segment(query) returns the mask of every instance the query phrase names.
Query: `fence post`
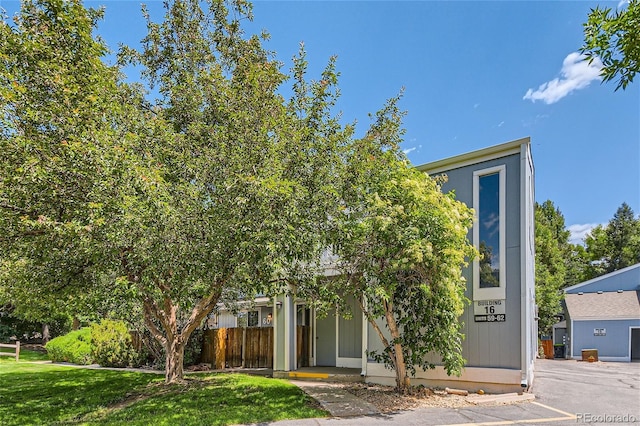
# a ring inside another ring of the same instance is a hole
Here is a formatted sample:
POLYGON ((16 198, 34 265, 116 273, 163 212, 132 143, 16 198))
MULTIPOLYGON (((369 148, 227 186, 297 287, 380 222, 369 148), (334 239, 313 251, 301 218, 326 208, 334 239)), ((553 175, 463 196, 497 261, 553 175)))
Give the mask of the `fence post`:
POLYGON ((20 341, 16 341, 16 350, 15 354, 16 362, 20 361, 19 360, 20 346, 20 341))
POLYGON ((221 369, 225 368, 225 364, 226 362, 225 358, 226 352, 226 328, 221 328, 217 330, 216 336, 215 355, 215 369, 221 369))

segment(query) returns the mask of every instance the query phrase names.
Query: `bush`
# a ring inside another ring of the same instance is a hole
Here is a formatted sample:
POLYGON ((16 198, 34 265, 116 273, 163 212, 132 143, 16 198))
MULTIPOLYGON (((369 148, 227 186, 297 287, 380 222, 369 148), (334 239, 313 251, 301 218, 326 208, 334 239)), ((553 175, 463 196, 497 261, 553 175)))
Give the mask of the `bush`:
POLYGON ((201 353, 203 344, 204 336, 204 332, 200 329, 196 329, 190 336, 188 341, 185 347, 184 357, 184 361, 183 363, 185 367, 197 364, 201 361, 201 353))
POLYGON ((83 328, 55 338, 49 341, 45 347, 50 359, 55 362, 70 362, 76 364, 85 365, 93 363, 91 344, 91 328, 83 328))
POLYGON ((140 366, 143 356, 137 352, 133 346, 131 334, 123 321, 103 320, 99 324, 95 324, 91 326, 92 349, 93 359, 102 366, 113 367, 119 367, 140 366))

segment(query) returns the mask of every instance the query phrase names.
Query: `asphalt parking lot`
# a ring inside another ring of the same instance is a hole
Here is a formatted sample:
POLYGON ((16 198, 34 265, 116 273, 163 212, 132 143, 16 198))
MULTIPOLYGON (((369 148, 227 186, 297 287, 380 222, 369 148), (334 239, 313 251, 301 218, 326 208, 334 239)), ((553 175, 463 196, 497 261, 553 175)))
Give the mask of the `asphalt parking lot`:
POLYGON ((640 363, 608 362, 589 363, 572 360, 536 360, 535 376, 533 390, 537 402, 573 414, 577 419, 562 424, 640 424, 640 363))
POLYGON ((354 426, 359 425, 435 425, 462 426, 537 425, 619 425, 640 425, 640 363, 588 363, 569 360, 536 360, 534 384, 530 391, 536 395, 535 401, 502 406, 478 406, 455 409, 441 408, 427 408, 401 412, 397 414, 343 418, 308 419, 304 420, 276 422, 279 426, 322 425, 354 426))

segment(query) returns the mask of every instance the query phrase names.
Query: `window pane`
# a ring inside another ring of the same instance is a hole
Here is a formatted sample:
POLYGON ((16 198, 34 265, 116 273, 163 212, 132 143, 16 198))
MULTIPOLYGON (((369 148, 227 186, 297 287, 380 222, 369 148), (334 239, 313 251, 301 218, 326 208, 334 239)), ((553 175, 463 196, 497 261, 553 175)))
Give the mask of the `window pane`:
POLYGON ((479 287, 484 288, 499 287, 500 283, 499 279, 500 275, 500 214, 499 173, 479 177, 479 204, 478 209, 479 225, 479 245, 480 257, 479 261, 480 269, 480 280, 479 287))
POLYGON ((259 325, 259 318, 258 311, 252 311, 248 312, 248 326, 250 327, 254 327, 259 325))

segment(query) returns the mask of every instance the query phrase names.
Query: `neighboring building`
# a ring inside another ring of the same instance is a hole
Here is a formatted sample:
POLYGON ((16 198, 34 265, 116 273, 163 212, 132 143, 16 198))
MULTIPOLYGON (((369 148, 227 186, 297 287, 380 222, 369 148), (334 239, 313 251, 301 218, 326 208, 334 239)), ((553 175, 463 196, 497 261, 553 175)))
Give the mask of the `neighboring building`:
POLYGON ((640 360, 640 263, 565 289, 565 299, 567 335, 567 358, 581 359, 583 350, 597 349, 600 361, 623 361, 640 360))
MULTIPOLYGON (((529 137, 421 166, 417 168, 432 175, 446 174, 448 178, 442 189, 446 192, 455 190, 456 198, 475 209, 478 219, 469 236, 476 246, 490 248, 491 261, 481 266, 489 269, 490 273, 481 275, 478 260, 463 272, 469 286, 465 294, 472 302, 460 319, 464 324, 463 356, 468 361, 461 377, 448 376, 441 365, 434 370, 419 371, 411 383, 432 386, 450 386, 474 390, 481 389, 492 392, 516 391, 529 386, 533 379, 533 362, 537 353, 537 324, 535 320, 534 261, 534 173, 529 137)), ((349 320, 333 313, 324 318, 316 318, 315 312, 302 301, 289 296, 279 296, 272 303, 274 335, 274 375, 285 376, 303 365, 358 368, 367 382, 394 384, 394 372, 367 357, 367 350, 382 349, 378 336, 363 316, 354 300, 351 304, 353 318, 349 320), (300 363, 301 354, 306 354, 304 364, 300 363)))

